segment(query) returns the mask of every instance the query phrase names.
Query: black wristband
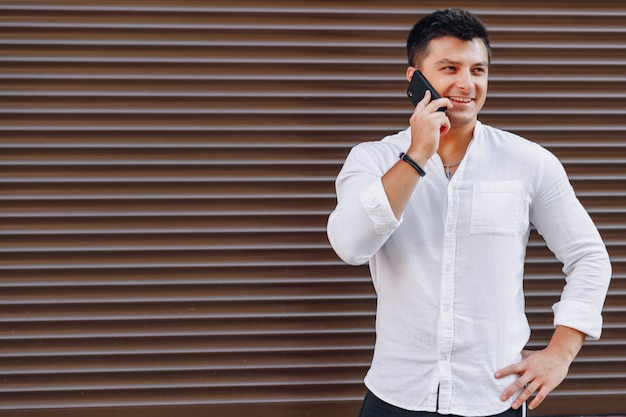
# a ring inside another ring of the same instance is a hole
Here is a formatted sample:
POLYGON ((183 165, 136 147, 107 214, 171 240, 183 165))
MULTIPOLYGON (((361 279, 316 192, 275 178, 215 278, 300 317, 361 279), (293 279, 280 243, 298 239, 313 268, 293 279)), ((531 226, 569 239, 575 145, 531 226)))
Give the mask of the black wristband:
POLYGON ((399 156, 400 159, 406 162, 414 168, 421 177, 425 176, 426 172, 408 155, 406 153, 402 152, 399 156))

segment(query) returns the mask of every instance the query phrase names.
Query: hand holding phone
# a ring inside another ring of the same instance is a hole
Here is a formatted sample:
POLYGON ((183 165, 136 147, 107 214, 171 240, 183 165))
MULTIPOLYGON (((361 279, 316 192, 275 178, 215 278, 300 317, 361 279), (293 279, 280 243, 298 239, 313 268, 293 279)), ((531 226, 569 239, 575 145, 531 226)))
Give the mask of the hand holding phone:
MULTIPOLYGON (((441 97, 434 88, 420 71, 416 70, 413 74, 411 81, 407 90, 407 95, 415 107, 423 98, 428 89, 431 93, 431 101, 437 99, 441 97)), ((436 110, 439 111, 446 112, 447 107, 441 107, 436 110)))

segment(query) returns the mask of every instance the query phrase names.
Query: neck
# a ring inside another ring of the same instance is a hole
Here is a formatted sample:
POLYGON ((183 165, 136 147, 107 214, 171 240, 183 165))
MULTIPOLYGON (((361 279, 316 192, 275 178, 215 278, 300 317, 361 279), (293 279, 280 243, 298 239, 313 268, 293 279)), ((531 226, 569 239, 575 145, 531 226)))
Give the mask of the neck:
POLYGON ((453 128, 445 134, 440 137, 439 147, 437 152, 444 164, 454 164, 462 160, 473 137, 473 133, 475 124, 469 124, 454 128, 453 128))

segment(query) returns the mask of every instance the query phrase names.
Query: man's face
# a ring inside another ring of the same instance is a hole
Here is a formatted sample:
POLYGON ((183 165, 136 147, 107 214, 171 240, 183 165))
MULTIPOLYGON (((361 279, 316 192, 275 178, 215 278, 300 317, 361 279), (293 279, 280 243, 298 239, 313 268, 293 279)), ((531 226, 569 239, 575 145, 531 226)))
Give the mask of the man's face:
MULTIPOLYGON (((428 49, 418 67, 441 96, 449 99, 453 105, 453 109, 448 109, 447 114, 453 127, 476 122, 478 113, 485 103, 488 83, 488 70, 489 62, 487 50, 482 40, 477 38, 470 41, 466 41, 453 37, 447 36, 431 40, 428 49)), ((407 72, 407 79, 411 77, 416 68, 410 67, 407 72)))

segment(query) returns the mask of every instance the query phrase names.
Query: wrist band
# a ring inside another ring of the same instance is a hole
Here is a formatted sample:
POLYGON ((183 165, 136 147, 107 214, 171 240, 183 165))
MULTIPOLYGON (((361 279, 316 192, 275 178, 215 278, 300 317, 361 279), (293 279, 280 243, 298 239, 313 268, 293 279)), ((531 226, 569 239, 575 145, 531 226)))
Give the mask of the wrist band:
POLYGON ((406 153, 402 152, 401 154, 400 152, 399 158, 407 163, 413 167, 421 177, 425 176, 426 172, 408 155, 406 153))

